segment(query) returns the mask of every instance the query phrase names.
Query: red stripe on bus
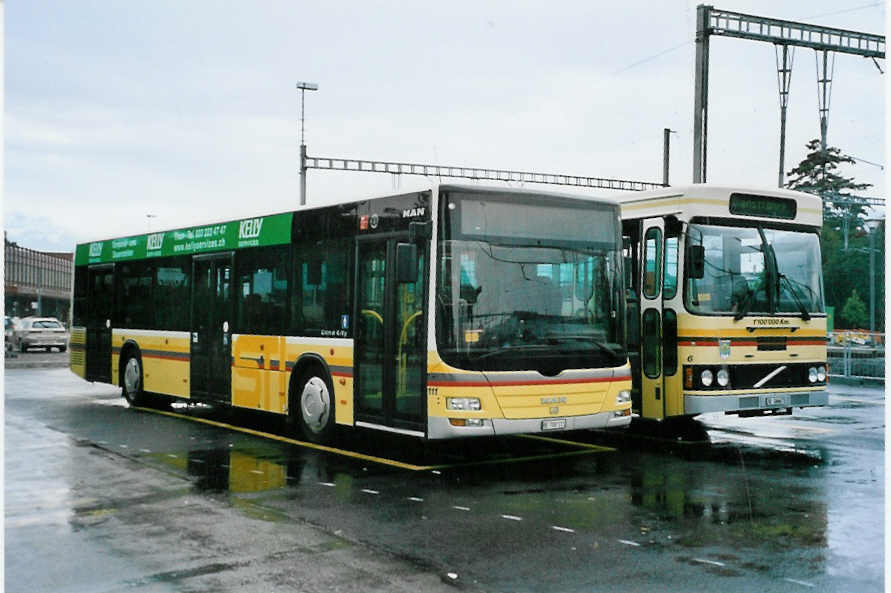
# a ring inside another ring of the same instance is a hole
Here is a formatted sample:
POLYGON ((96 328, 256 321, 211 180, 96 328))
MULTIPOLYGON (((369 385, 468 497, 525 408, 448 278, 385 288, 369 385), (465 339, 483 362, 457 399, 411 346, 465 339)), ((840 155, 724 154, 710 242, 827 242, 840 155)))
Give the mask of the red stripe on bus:
POLYGON ((142 355, 143 358, 149 358, 165 360, 186 361, 190 361, 190 354, 186 353, 175 355, 154 354, 150 354, 143 352, 142 355))
POLYGON ((432 381, 428 382, 428 386, 457 387, 489 387, 551 385, 568 384, 594 383, 607 382, 630 381, 631 375, 627 376, 599 378, 543 380, 529 381, 524 380, 508 381, 494 381, 490 382, 482 381, 432 381))
MULTIPOLYGON (((795 340, 790 339, 784 344, 778 341, 777 345, 793 346, 806 345, 825 345, 827 341, 820 339, 807 340, 803 339, 795 340)), ((680 340, 676 343, 680 346, 718 346, 718 341, 714 340, 680 340)), ((759 342, 751 340, 731 340, 730 346, 742 346, 757 347, 759 342)), ((773 345, 768 342, 764 345, 773 345)))

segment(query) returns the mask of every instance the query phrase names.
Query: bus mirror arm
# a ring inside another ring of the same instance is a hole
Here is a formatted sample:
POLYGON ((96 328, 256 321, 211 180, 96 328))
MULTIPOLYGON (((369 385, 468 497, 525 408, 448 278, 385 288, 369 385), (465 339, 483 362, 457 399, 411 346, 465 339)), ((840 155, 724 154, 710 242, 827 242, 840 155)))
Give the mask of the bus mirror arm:
POLYGON ((412 243, 418 243, 432 239, 432 221, 418 222, 409 222, 409 241, 412 243))
POLYGON ((686 262, 685 266, 687 270, 688 277, 694 279, 702 279, 704 276, 704 270, 705 250, 703 245, 688 245, 686 252, 686 262))

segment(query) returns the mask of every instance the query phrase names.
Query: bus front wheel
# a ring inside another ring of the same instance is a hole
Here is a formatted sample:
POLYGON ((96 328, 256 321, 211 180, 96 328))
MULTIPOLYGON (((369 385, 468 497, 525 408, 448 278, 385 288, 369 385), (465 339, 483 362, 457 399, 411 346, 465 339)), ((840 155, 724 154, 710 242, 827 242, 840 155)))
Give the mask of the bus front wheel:
POLYGON ((334 395, 333 390, 324 375, 316 369, 308 368, 297 383, 298 390, 292 403, 291 413, 299 416, 299 421, 304 437, 315 443, 327 443, 332 439, 334 431, 334 395))
POLYGON ((122 387, 123 396, 130 406, 135 406, 142 405, 144 397, 143 384, 143 375, 139 355, 133 351, 126 360, 123 366, 122 387))

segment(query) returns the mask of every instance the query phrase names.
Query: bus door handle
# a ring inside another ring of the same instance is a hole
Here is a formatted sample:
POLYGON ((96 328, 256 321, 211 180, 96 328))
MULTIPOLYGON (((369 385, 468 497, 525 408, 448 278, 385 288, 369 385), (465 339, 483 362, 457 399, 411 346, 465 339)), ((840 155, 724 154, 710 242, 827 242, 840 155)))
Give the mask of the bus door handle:
POLYGON ((655 387, 655 398, 656 400, 660 400, 661 398, 661 388, 659 387, 655 387))

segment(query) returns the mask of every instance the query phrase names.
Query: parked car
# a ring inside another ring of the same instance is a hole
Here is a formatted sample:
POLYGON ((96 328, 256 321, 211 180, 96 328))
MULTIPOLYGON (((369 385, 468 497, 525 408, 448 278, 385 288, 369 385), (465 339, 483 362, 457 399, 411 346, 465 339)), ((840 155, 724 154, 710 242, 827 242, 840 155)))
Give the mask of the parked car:
POLYGON ((61 353, 67 349, 69 335, 62 323, 57 318, 47 317, 28 317, 18 321, 12 329, 13 337, 12 343, 23 353, 30 348, 45 348, 48 352, 53 348, 58 348, 61 353))
POLYGON ((4 339, 5 344, 5 348, 7 351, 12 350, 13 346, 13 332, 15 324, 13 319, 8 316, 5 316, 4 339))

